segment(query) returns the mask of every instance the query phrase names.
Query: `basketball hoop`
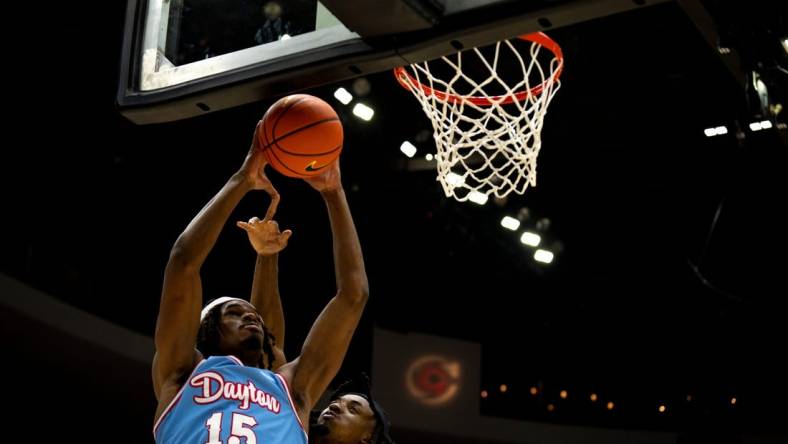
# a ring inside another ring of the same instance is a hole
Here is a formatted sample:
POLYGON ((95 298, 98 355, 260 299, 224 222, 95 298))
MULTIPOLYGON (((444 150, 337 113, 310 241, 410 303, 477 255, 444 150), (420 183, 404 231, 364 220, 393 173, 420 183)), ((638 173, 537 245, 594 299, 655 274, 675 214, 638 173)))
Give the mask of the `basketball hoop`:
POLYGON ((432 123, 437 151, 438 178, 447 196, 452 196, 459 201, 485 199, 491 194, 501 198, 513 191, 522 195, 529 185, 536 186, 536 163, 541 144, 540 135, 548 106, 560 86, 559 77, 563 67, 563 55, 559 45, 543 33, 533 33, 498 42, 487 48, 477 48, 431 61, 395 68, 394 73, 400 84, 414 94, 432 123), (525 59, 513 41, 519 45, 521 41, 531 45, 525 59), (516 72, 516 79, 501 78, 512 71, 516 72), (503 68, 506 63, 517 69, 503 68))

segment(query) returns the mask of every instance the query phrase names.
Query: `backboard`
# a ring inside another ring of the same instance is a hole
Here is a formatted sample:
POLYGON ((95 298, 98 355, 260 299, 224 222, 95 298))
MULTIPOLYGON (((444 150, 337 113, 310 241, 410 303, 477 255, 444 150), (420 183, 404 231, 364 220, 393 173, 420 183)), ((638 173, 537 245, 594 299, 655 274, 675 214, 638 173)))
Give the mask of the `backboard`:
POLYGON ((117 102, 122 113, 132 121, 141 124, 175 121, 358 76, 432 59, 468 48, 487 45, 517 35, 560 27, 642 7, 663 3, 668 0, 551 0, 529 1, 493 0, 279 0, 275 2, 263 0, 218 1, 198 0, 128 0, 117 102))

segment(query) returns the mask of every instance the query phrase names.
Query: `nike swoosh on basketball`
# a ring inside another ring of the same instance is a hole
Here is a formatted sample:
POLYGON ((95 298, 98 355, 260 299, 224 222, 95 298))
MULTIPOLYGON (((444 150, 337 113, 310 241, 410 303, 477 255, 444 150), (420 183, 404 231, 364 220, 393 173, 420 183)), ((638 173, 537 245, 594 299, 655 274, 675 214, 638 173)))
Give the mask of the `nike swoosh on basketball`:
POLYGON ((329 165, 325 165, 318 167, 313 166, 315 165, 317 161, 312 161, 311 163, 306 166, 305 170, 310 172, 317 171, 324 168, 329 165))

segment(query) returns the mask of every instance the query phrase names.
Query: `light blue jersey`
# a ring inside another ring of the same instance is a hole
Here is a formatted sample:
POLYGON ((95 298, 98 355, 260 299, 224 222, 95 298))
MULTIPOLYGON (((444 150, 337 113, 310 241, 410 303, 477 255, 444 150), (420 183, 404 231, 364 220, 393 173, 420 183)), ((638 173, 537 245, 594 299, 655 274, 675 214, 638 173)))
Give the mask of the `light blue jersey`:
POLYGON ((154 426, 154 437, 158 444, 307 444, 307 438, 291 399, 287 384, 282 376, 268 370, 244 366, 235 356, 213 356, 199 363, 189 378, 154 426))

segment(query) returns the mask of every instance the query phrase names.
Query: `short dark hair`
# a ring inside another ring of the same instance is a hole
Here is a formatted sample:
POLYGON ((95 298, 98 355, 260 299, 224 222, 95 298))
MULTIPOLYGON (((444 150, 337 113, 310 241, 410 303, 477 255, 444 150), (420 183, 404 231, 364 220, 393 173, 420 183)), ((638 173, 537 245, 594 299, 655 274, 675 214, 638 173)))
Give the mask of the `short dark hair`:
POLYGON ((396 444, 390 434, 391 423, 386 412, 374 399, 371 392, 371 384, 369 378, 365 373, 361 373, 358 377, 348 380, 343 383, 330 395, 329 400, 332 401, 345 395, 352 394, 360 396, 367 400, 376 420, 376 424, 374 428, 371 443, 376 444, 396 444))

